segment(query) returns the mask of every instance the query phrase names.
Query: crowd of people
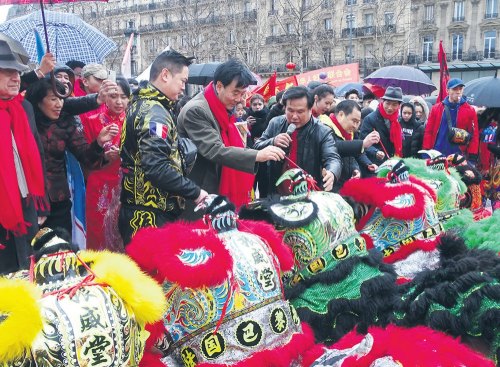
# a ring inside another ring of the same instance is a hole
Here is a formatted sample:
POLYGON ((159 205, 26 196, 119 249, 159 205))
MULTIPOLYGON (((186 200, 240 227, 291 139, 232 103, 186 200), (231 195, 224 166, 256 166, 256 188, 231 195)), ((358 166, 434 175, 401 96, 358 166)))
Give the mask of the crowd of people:
MULTIPOLYGON (((451 79, 447 86, 448 97, 431 107, 421 96, 406 98, 399 87, 388 87, 381 99, 351 89, 339 97, 328 83, 311 82, 308 86, 296 86, 280 92, 268 101, 258 94, 248 96, 249 87, 257 83, 248 67, 236 59, 225 61, 216 70, 212 82, 193 98, 183 95, 188 78, 188 67, 194 60, 174 51, 164 51, 153 61, 149 81, 132 86, 121 76, 112 81, 104 65, 72 61, 60 66, 51 53, 46 54, 38 67, 32 71, 17 58, 7 42, 0 40, 0 65, 2 112, 10 128, 12 140, 5 126, 2 160, 6 165, 2 178, 1 201, 5 205, 0 224, 0 273, 7 273, 28 266, 31 239, 39 227, 62 228, 72 233, 72 192, 68 182, 69 162, 76 161, 82 167, 86 188, 87 249, 102 249, 110 247, 104 225, 110 217, 125 246, 141 227, 156 227, 181 219, 194 220, 202 216, 193 209, 211 193, 225 195, 238 207, 257 197, 264 198, 283 190, 274 184, 285 170, 298 167, 312 176, 319 190, 338 192, 347 180, 373 176, 382 163, 392 157, 419 157, 421 150, 435 149, 445 154, 460 153, 487 175, 498 155, 497 110, 478 111, 468 103, 463 95, 464 83, 459 79, 451 79), (57 80, 51 82, 49 75, 52 70, 57 80), (483 130, 494 132, 485 137, 483 130)), ((498 194, 493 188, 492 207, 498 205, 498 194)))

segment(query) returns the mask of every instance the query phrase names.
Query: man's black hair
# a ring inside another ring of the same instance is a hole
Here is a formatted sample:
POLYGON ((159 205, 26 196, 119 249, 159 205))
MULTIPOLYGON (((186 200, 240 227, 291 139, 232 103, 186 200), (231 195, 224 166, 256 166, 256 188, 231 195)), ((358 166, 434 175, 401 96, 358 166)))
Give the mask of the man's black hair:
POLYGON ((346 100, 350 94, 356 94, 358 96, 358 100, 360 98, 360 94, 358 90, 354 89, 350 89, 352 90, 347 91, 344 96, 346 100))
POLYGON ((151 82, 156 80, 162 71, 164 69, 168 69, 172 74, 176 74, 180 72, 184 66, 189 66, 193 61, 195 57, 187 57, 178 52, 174 50, 169 50, 163 52, 157 56, 151 66, 150 75, 149 81, 151 82))
POLYGON ((287 89, 283 95, 283 105, 285 106, 287 105, 287 101, 292 100, 305 98, 307 99, 307 103, 308 109, 311 109, 314 103, 314 99, 312 95, 307 88, 308 87, 300 86, 295 86, 288 89, 287 89))
POLYGON ((245 88, 251 85, 255 85, 256 81, 253 75, 247 66, 237 59, 231 59, 218 66, 215 71, 213 81, 215 86, 219 80, 225 88, 235 80, 237 81, 236 88, 245 88))
POLYGON ((346 116, 351 114, 354 110, 360 111, 361 113, 361 109, 359 105, 356 101, 352 100, 348 100, 346 99, 337 104, 335 110, 335 115, 338 115, 342 110, 346 116))
POLYGON ((370 100, 375 100, 378 98, 372 93, 368 93, 364 94, 362 99, 363 101, 370 100))
POLYGON ((326 84, 321 84, 321 85, 315 88, 312 93, 314 97, 315 96, 318 96, 318 100, 320 100, 328 96, 329 95, 333 95, 334 98, 336 96, 332 87, 326 84))
POLYGON ((86 64, 84 62, 76 60, 70 60, 66 62, 66 66, 70 67, 73 70, 78 67, 83 68, 86 64))

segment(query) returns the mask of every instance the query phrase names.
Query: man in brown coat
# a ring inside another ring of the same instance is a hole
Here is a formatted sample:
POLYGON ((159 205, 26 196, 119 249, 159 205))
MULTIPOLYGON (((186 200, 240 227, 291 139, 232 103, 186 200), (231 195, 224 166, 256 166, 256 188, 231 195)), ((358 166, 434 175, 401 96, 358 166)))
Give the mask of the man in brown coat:
MULTIPOLYGON (((238 60, 232 59, 220 65, 215 72, 213 82, 184 106, 178 118, 178 130, 180 135, 190 138, 197 147, 198 151, 197 159, 189 177, 204 190, 211 193, 216 193, 225 195, 237 205, 244 204, 251 189, 256 171, 258 162, 276 161, 281 160, 285 157, 284 151, 277 147, 271 146, 259 151, 245 148, 242 140, 235 133, 233 110, 237 103, 244 101, 248 86, 254 83, 253 76, 247 67, 238 60)), ((190 211, 186 209, 185 213, 191 219, 195 219, 190 211)))

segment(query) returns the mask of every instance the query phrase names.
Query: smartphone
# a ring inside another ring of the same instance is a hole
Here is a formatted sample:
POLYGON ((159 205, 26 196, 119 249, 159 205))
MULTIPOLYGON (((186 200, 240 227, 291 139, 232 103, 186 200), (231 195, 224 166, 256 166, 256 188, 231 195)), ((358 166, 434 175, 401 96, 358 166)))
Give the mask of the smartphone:
POLYGON ((116 83, 116 71, 112 70, 108 70, 108 77, 107 79, 111 81, 116 83))

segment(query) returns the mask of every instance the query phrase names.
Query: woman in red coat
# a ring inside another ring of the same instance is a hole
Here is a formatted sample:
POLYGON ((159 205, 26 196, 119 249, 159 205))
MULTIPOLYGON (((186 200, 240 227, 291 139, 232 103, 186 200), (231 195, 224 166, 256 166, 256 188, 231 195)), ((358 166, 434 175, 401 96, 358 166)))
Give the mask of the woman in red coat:
MULTIPOLYGON (((109 248, 118 248, 117 244, 106 244, 103 224, 105 215, 110 207, 112 196, 119 189, 120 181, 119 171, 120 167, 119 151, 120 137, 120 133, 110 142, 104 146, 106 159, 108 162, 103 168, 89 172, 87 180, 86 203, 87 245, 87 249, 99 250, 109 248)), ((87 124, 84 129, 85 136, 88 141, 94 140, 102 128, 115 123, 121 131, 130 95, 130 87, 125 78, 117 78, 116 82, 118 87, 117 92, 108 96, 105 111, 90 117, 87 124)))

